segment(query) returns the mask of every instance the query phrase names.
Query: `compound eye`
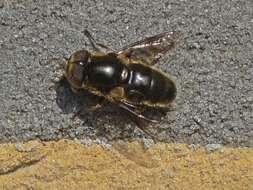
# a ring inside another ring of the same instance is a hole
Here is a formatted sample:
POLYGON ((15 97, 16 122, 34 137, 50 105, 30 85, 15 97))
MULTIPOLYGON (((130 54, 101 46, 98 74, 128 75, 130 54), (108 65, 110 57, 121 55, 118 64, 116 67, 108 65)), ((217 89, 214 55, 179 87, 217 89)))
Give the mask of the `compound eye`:
POLYGON ((73 67, 73 76, 77 79, 82 80, 83 78, 83 70, 84 72, 83 62, 80 62, 76 63, 73 67))
POLYGON ((71 71, 71 78, 72 82, 76 85, 74 86, 81 87, 82 85, 82 84, 84 77, 84 63, 82 62, 75 62, 77 63, 73 63, 71 71))
POLYGON ((68 80, 72 87, 76 89, 80 89, 82 86, 83 82, 85 78, 85 75, 88 64, 89 64, 90 54, 88 51, 84 50, 80 50, 72 54, 67 62, 65 66, 65 74, 68 80))

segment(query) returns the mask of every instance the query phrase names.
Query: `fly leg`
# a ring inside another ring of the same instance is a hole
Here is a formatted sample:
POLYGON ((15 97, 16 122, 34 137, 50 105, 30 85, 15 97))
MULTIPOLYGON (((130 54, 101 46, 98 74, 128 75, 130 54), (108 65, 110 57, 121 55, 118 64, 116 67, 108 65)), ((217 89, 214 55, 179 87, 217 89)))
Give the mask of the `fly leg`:
MULTIPOLYGON (((139 112, 133 110, 130 108, 129 107, 127 104, 122 103, 118 105, 120 106, 118 107, 120 107, 127 111, 138 118, 148 122, 154 123, 158 123, 158 121, 156 120, 150 119, 140 113, 137 113, 139 112)), ((136 107, 136 110, 138 110, 138 107, 136 107)))
POLYGON ((112 52, 115 51, 111 48, 103 44, 96 42, 96 41, 92 36, 89 31, 85 29, 83 32, 84 34, 89 40, 94 50, 98 52, 112 52), (101 47, 103 50, 103 51, 100 49, 101 47))
POLYGON ((72 119, 74 119, 78 116, 82 114, 85 110, 86 109, 89 111, 93 111, 91 112, 95 111, 103 106, 105 102, 106 101, 104 97, 99 97, 99 99, 96 105, 94 105, 87 109, 85 106, 81 106, 83 107, 81 108, 73 115, 72 119))
POLYGON ((122 103, 118 105, 120 106, 120 107, 127 111, 128 111, 128 113, 132 114, 133 117, 134 115, 134 120, 137 125, 138 128, 146 134, 151 137, 154 142, 157 142, 157 138, 149 131, 146 129, 144 128, 147 126, 147 122, 157 123, 158 121, 150 119, 141 114, 140 112, 144 110, 139 109, 141 108, 140 107, 136 107, 136 110, 139 110, 139 113, 138 112, 133 110, 126 105, 127 104, 122 103))
POLYGON ((157 143, 158 141, 157 137, 152 134, 149 130, 147 130, 148 125, 147 122, 144 121, 140 119, 135 117, 134 120, 134 121, 139 129, 150 137, 151 137, 154 142, 157 143))
POLYGON ((94 105, 89 108, 88 109, 88 110, 93 112, 100 108, 105 104, 106 100, 104 97, 99 97, 99 99, 96 105, 94 105))

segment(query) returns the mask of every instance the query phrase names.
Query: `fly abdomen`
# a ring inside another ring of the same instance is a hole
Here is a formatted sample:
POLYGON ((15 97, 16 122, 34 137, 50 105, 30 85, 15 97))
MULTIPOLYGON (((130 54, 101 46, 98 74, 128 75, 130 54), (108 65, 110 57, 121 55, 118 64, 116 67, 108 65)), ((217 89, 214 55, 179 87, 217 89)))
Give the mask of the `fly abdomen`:
POLYGON ((173 81, 165 75, 161 73, 154 70, 152 70, 152 80, 150 85, 149 92, 148 96, 150 101, 153 103, 164 103, 166 104, 170 102, 175 99, 176 95, 176 87, 173 81))
POLYGON ((129 100, 135 103, 140 104, 144 101, 149 102, 152 104, 165 104, 165 105, 172 101, 175 98, 176 94, 176 88, 174 82, 164 74, 144 65, 140 64, 131 64, 128 66, 129 70, 129 74, 128 83, 125 89, 126 91, 126 95, 129 100))
POLYGON ((151 80, 151 72, 152 72, 149 68, 144 66, 140 64, 131 64, 128 66, 129 72, 129 76, 128 81, 125 88, 126 95, 129 100, 133 102, 138 103, 148 98, 146 96, 148 93, 151 80))

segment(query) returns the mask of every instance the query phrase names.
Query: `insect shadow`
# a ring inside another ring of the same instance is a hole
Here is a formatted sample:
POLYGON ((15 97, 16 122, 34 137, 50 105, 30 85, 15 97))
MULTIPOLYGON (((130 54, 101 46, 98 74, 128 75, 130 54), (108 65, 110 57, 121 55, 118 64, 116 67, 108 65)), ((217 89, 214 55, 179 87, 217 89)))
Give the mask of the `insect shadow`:
MULTIPOLYGON (((140 138, 144 136, 147 138, 152 138, 154 141, 154 137, 157 136, 159 126, 159 122, 156 126, 152 126, 155 124, 147 123, 146 121, 142 121, 135 117, 131 115, 127 112, 116 105, 112 103, 108 102, 100 108, 94 111, 90 111, 89 109, 98 102, 98 97, 93 95, 87 91, 83 90, 77 93, 73 93, 69 84, 65 78, 63 78, 57 83, 56 83, 54 88, 56 92, 56 102, 63 114, 71 114, 72 116, 70 119, 74 122, 79 119, 81 121, 80 125, 88 129, 84 136, 93 139, 100 137, 105 138, 109 141, 122 140, 130 140, 133 138, 140 138), (141 131, 146 129, 148 130, 152 129, 152 136, 150 136, 143 131, 141 131), (77 114, 80 110, 82 111, 77 114)), ((159 121, 160 121, 163 116, 165 116, 168 110, 147 109, 145 112, 146 115, 159 121)))

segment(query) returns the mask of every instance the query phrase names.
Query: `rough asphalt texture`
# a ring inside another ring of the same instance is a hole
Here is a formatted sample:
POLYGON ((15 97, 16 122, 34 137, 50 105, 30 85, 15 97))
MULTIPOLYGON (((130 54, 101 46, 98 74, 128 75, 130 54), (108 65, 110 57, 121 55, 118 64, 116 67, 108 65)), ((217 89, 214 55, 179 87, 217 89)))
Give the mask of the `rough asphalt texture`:
POLYGON ((0 0, 0 111, 0 142, 17 141, 24 141, 37 138, 47 140, 67 138, 88 140, 95 139, 99 142, 107 142, 112 139, 147 138, 136 126, 125 112, 121 110, 114 105, 108 104, 102 109, 93 113, 86 112, 74 120, 70 119, 74 112, 84 105, 88 106, 96 104, 96 98, 87 93, 77 95, 73 94, 65 82, 61 82, 50 88, 52 81, 56 76, 57 64, 64 62, 64 57, 68 57, 72 52, 84 48, 90 49, 90 46, 82 31, 87 28, 99 41, 112 47, 117 48, 139 39, 166 31, 181 31, 184 37, 176 49, 171 52, 156 66, 175 77, 178 88, 178 95, 171 109, 165 115, 153 112, 152 116, 161 116, 161 123, 157 126, 150 126, 150 130, 158 137, 164 141, 171 142, 182 142, 190 144, 202 144, 211 147, 215 147, 219 144, 238 146, 253 146, 253 0, 182 1, 172 0, 150 0, 128 1, 124 0, 102 1, 59 1, 6 1, 0 0))

